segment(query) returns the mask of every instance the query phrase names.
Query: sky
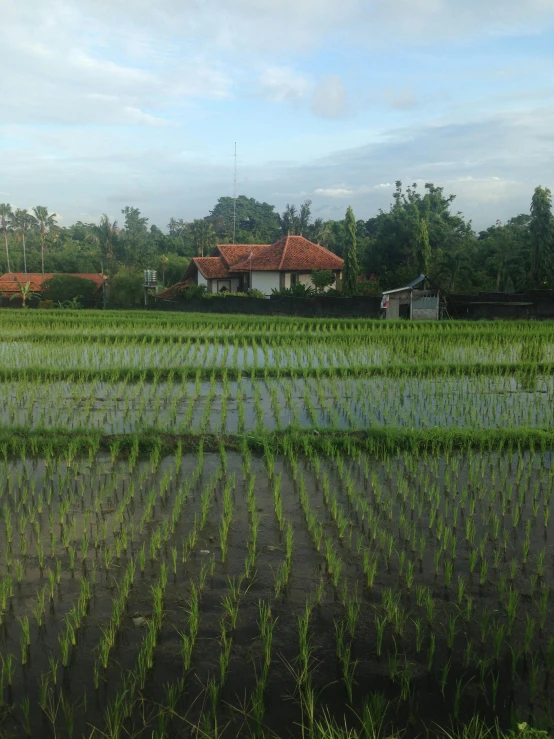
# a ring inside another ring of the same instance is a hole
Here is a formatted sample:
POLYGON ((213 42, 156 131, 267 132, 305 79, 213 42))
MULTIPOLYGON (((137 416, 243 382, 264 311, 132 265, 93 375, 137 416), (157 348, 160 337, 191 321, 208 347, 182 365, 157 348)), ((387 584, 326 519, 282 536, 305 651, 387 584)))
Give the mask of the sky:
POLYGON ((527 211, 536 185, 554 188, 554 0, 218 0, 27 0, 19 2, 0 1, 0 94, 0 200, 18 207, 47 206, 63 224, 96 221, 104 213, 118 220, 125 205, 137 207, 163 230, 171 217, 189 220, 207 215, 220 197, 234 195, 234 146, 237 141, 237 192, 275 205, 278 211, 311 198, 313 217, 341 219, 348 205, 364 220, 389 207, 396 179, 407 184, 431 182, 457 197, 454 204, 478 229, 527 211))

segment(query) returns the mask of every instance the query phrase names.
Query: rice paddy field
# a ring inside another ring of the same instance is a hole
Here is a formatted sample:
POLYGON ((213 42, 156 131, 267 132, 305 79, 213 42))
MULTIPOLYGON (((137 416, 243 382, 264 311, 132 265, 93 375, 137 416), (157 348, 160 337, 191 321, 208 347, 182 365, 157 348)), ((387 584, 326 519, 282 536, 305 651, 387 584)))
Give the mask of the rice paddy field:
POLYGON ((120 312, 4 311, 0 320, 0 737, 124 738, 378 739, 382 737, 531 735, 529 727, 549 733, 554 729, 554 510, 554 323, 420 323, 120 312))

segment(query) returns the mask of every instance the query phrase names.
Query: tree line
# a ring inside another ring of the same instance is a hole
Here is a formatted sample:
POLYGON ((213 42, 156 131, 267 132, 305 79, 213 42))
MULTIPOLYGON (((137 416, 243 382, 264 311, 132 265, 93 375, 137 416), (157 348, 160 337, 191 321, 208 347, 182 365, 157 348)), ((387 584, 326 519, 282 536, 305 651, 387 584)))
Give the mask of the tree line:
POLYGON ((133 206, 122 208, 120 221, 112 221, 105 215, 96 223, 78 222, 70 226, 61 226, 56 215, 43 206, 37 206, 30 211, 0 203, 0 224, 5 248, 0 253, 0 269, 4 272, 101 272, 138 286, 142 281, 142 269, 157 269, 162 284, 169 285, 179 282, 192 256, 208 255, 216 243, 272 243, 284 235, 297 233, 345 258, 345 290, 352 292, 363 290, 376 292, 405 284, 423 272, 452 292, 483 290, 505 292, 554 287, 554 223, 550 189, 538 186, 532 195, 529 213, 520 214, 477 232, 461 212, 454 210, 455 195, 446 195, 443 188, 427 182, 421 190, 416 184, 406 187, 398 180, 390 206, 366 220, 356 219, 350 207, 341 220, 313 219, 310 199, 299 205, 288 204, 281 214, 274 206, 242 195, 237 198, 221 197, 207 216, 189 221, 172 217, 163 231, 133 206))

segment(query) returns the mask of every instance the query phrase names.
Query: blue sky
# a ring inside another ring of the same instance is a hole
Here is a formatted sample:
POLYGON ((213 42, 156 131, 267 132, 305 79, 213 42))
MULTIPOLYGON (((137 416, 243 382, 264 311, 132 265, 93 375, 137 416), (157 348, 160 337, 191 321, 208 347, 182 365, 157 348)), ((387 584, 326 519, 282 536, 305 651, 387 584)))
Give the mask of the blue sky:
POLYGON ((0 26, 0 64, 3 71, 0 123, 0 199, 20 208, 43 204, 60 215, 62 223, 97 220, 103 212, 116 219, 125 205, 137 206, 161 228, 173 217, 189 219, 207 214, 220 196, 233 193, 233 147, 238 144, 238 192, 283 207, 311 198, 314 214, 340 219, 350 203, 358 218, 368 218, 390 203, 395 180, 423 183, 430 181, 457 195, 455 205, 479 228, 527 210, 535 185, 554 186, 554 0, 285 0, 71 0, 4 4, 0 26))

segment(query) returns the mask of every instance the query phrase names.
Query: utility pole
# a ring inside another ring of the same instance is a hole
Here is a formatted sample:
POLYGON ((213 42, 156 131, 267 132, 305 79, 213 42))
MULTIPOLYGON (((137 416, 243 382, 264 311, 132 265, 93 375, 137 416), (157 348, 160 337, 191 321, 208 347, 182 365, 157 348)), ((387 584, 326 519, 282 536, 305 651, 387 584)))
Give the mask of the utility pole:
POLYGON ((237 174, 237 145, 235 141, 234 148, 234 176, 233 199, 233 228, 232 243, 235 244, 236 226, 236 196, 237 174))

